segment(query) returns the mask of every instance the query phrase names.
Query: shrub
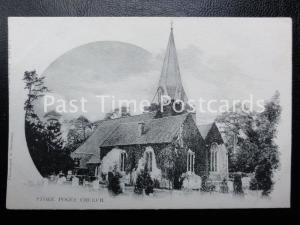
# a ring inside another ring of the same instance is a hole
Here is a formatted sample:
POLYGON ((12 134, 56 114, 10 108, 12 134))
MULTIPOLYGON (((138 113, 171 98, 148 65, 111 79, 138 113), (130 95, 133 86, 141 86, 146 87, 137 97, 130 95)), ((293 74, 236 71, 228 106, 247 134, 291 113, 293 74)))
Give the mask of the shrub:
POLYGON ((144 182, 145 194, 148 195, 151 193, 153 193, 154 183, 151 178, 150 174, 146 171, 144 173, 144 182))
POLYGON ((211 192, 215 190, 216 186, 209 181, 208 177, 204 175, 203 177, 202 175, 202 179, 201 188, 200 190, 206 192, 211 192))
POLYGON ((122 176, 117 172, 111 173, 113 172, 109 172, 108 187, 109 190, 112 191, 113 194, 118 194, 122 193, 122 189, 120 185, 120 179, 122 176))
POLYGON ((154 183, 148 171, 145 169, 146 170, 142 170, 138 175, 135 186, 134 191, 137 194, 142 194, 143 192, 143 190, 145 190, 145 194, 148 195, 151 193, 153 193, 154 183))
POLYGON ((258 182, 257 181, 255 177, 253 177, 250 182, 250 184, 249 189, 252 190, 259 190, 258 182))
POLYGON ((264 160, 261 164, 256 167, 255 172, 255 177, 251 180, 250 187, 253 190, 263 190, 262 195, 266 196, 269 195, 272 189, 273 183, 272 178, 272 168, 270 162, 269 162, 266 160, 264 160))
POLYGON ((224 178, 220 186, 220 191, 223 193, 228 193, 229 188, 228 187, 227 180, 224 178))
POLYGON ((234 177, 233 187, 235 195, 236 194, 243 194, 244 192, 243 193, 242 182, 242 178, 241 180, 242 176, 239 174, 235 174, 234 177))
POLYGON ((135 185, 134 190, 135 193, 138 194, 142 194, 143 192, 143 178, 141 173, 139 174, 138 174, 135 185))
POLYGON ((153 186, 155 187, 153 188, 160 188, 160 183, 157 179, 153 179, 155 180, 152 182, 154 182, 153 186))

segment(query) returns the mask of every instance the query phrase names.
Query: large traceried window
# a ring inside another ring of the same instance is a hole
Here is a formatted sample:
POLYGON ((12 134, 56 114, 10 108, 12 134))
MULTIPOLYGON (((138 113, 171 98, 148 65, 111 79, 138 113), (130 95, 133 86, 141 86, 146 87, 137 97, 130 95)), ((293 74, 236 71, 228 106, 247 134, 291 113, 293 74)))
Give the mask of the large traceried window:
POLYGON ((219 171, 218 170, 218 145, 215 143, 214 142, 211 146, 210 155, 210 171, 215 172, 219 171))
POLYGON ((151 151, 147 151, 145 152, 146 154, 146 167, 149 172, 152 172, 153 155, 153 152, 151 151))
POLYGON ((125 171, 126 161, 126 153, 125 152, 121 152, 120 157, 120 171, 125 171))
POLYGON ((188 150, 187 157, 187 172, 192 172, 193 174, 194 170, 195 158, 195 153, 190 150, 188 150))

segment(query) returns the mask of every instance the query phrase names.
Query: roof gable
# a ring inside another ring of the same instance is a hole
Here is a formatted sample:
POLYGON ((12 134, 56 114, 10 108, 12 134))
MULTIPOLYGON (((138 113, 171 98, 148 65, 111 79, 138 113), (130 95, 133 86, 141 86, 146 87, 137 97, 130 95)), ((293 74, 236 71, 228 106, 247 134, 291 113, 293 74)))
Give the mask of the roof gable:
POLYGON ((207 144, 210 144, 214 142, 219 143, 217 144, 224 143, 224 139, 223 139, 222 135, 218 126, 214 121, 213 123, 200 125, 198 127, 199 130, 201 135, 204 139, 207 144))
POLYGON ((201 124, 197 126, 200 133, 203 139, 205 140, 207 136, 213 125, 213 123, 208 123, 210 124, 201 124))

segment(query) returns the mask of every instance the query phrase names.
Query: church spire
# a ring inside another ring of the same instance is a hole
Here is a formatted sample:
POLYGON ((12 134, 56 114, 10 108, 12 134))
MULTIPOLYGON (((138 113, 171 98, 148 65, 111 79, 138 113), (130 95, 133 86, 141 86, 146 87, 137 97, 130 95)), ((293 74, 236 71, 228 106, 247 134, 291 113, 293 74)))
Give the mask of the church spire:
POLYGON ((181 78, 178 60, 177 55, 174 38, 173 29, 173 23, 171 22, 170 34, 164 60, 160 78, 157 93, 158 93, 158 97, 160 100, 160 95, 168 95, 171 99, 176 100, 181 100, 186 103, 188 99, 183 88, 181 78))

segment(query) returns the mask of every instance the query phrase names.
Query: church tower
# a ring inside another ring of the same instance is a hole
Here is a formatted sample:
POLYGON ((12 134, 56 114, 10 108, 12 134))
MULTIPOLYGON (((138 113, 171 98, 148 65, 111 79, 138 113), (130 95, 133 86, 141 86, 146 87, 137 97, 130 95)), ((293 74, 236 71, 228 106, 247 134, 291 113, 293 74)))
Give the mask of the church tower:
POLYGON ((165 55, 163 64, 160 78, 157 91, 157 94, 166 95, 168 95, 171 99, 176 100, 181 100, 186 103, 187 101, 188 100, 182 84, 179 65, 177 55, 174 38, 173 30, 173 26, 171 24, 171 29, 168 43, 165 55))
POLYGON ((158 104, 161 104, 161 96, 163 95, 168 96, 170 97, 172 101, 180 100, 186 104, 188 100, 182 84, 179 65, 177 55, 174 38, 173 30, 173 26, 171 24, 171 28, 167 47, 164 59, 161 73, 158 85, 158 87, 155 94, 154 99, 157 100, 158 104))

